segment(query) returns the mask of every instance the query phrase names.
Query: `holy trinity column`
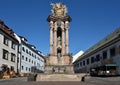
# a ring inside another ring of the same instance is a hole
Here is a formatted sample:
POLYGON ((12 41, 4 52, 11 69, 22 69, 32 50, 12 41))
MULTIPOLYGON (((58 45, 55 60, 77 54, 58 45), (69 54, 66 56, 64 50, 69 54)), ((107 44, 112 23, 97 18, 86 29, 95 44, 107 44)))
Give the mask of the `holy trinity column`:
POLYGON ((71 17, 68 14, 66 6, 62 3, 58 3, 54 4, 53 3, 51 4, 52 6, 51 14, 48 16, 47 20, 50 24, 49 28, 50 32, 50 52, 48 57, 50 57, 47 60, 47 66, 48 64, 51 65, 67 65, 71 64, 72 59, 69 52, 69 22, 71 21, 71 17))

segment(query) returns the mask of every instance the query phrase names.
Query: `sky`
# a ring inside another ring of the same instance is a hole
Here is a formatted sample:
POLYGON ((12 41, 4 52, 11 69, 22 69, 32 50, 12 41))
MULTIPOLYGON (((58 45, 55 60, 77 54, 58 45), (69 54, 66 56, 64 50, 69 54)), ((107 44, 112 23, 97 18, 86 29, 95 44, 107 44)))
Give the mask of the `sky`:
POLYGON ((35 45, 38 50, 39 50, 44 54, 49 54, 49 22, 46 20, 48 16, 51 12, 52 7, 50 5, 51 1, 53 3, 57 3, 61 2, 65 4, 67 7, 69 16, 71 16, 72 20, 70 23, 69 36, 69 52, 73 54, 73 55, 80 51, 81 50, 85 51, 95 44, 101 40, 106 36, 112 32, 117 28, 120 27, 120 0, 0 0, 0 19, 3 20, 6 25, 13 30, 16 34, 23 36, 27 39, 29 43, 35 45))

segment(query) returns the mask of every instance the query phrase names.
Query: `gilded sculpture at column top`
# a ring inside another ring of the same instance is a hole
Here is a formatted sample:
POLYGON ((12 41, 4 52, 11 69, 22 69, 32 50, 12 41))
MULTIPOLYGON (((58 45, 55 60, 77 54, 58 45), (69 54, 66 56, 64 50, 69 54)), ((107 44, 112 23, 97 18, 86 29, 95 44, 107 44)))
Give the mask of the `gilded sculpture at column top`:
POLYGON ((62 3, 57 3, 55 4, 51 3, 52 8, 51 13, 52 11, 52 16, 59 17, 63 17, 67 15, 67 10, 66 6, 62 3))

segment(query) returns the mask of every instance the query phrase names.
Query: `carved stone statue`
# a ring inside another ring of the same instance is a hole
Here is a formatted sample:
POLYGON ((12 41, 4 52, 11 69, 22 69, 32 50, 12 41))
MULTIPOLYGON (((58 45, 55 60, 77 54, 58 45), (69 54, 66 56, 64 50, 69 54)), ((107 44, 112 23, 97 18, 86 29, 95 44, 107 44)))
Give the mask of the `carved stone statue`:
POLYGON ((66 16, 67 12, 67 10, 66 6, 62 3, 57 3, 55 4, 51 3, 51 5, 53 9, 51 10, 52 14, 52 16, 61 17, 62 17, 66 16))

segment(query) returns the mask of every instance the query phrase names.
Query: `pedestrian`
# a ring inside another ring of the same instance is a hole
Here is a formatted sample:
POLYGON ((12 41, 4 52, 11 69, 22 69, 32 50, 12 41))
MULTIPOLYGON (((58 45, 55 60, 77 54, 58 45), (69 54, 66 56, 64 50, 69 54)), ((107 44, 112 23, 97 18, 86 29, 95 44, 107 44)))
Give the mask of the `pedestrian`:
POLYGON ((85 82, 85 76, 82 76, 81 79, 82 82, 85 82))
POLYGON ((2 67, 0 65, 0 75, 2 72, 2 67))
POLYGON ((8 66, 6 69, 7 74, 10 74, 10 68, 8 66))
POLYGON ((35 74, 34 76, 34 80, 35 82, 37 78, 37 74, 35 74))

